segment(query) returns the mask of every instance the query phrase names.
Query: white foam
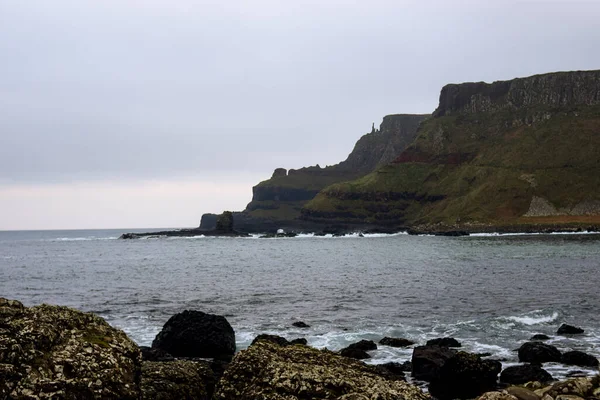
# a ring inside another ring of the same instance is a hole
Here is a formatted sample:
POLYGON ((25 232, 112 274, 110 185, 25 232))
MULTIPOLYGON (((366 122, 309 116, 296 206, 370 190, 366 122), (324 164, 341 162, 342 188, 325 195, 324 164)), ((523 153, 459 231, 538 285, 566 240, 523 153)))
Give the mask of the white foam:
POLYGON ((581 235, 596 234, 600 234, 600 232, 590 231, 580 231, 578 232, 516 232, 502 233, 498 232, 486 233, 472 233, 468 236, 475 237, 487 237, 510 236, 523 236, 546 235, 581 235))
POLYGON ((541 315, 539 316, 534 315, 518 316, 512 316, 505 318, 507 319, 521 324, 528 325, 528 326, 541 324, 548 323, 555 321, 560 315, 555 311, 552 315, 548 316, 541 315))

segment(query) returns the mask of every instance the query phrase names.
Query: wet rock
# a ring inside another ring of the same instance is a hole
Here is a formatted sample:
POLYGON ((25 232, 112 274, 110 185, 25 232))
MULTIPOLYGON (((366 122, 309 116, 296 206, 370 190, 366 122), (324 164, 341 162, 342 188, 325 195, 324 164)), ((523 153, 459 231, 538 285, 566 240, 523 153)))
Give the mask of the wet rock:
POLYGON ((141 368, 141 354, 138 346, 121 331, 110 326, 101 318, 90 313, 85 313, 65 307, 45 305, 27 308, 18 302, 0 298, 0 399, 38 399, 42 398, 91 399, 117 398, 122 399, 138 399, 141 368))
POLYGON ((238 353, 218 384, 214 399, 259 400, 331 399, 368 399, 391 400, 399 399, 410 400, 423 400, 431 398, 416 387, 400 380, 390 380, 380 375, 376 368, 326 350, 319 350, 304 346, 290 346, 282 347, 266 342, 259 342, 238 353))
POLYGON ((397 338, 385 337, 379 341, 379 345, 384 345, 392 347, 406 347, 410 346, 414 344, 414 342, 407 339, 401 338, 397 338))
POLYGON ((302 321, 298 321, 293 323, 292 322, 292 326, 300 328, 309 328, 310 326, 302 321))
POLYGON ((384 369, 395 375, 404 376, 404 372, 410 372, 412 367, 410 363, 410 362, 401 363, 395 362, 387 362, 389 363, 380 364, 376 365, 376 367, 384 369))
POLYGON ((366 359, 372 358, 371 357, 364 349, 348 347, 341 350, 340 351, 340 355, 346 357, 355 359, 359 360, 366 359))
POLYGON ((435 346, 419 346, 414 349, 411 361, 412 363, 412 376, 417 379, 429 381, 438 374, 439 370, 444 364, 449 359, 455 355, 456 351, 447 347, 435 346))
POLYGON ((458 352, 444 363, 431 381, 429 388, 429 392, 436 398, 441 400, 448 399, 469 399, 494 389, 496 385, 497 376, 501 370, 501 363, 497 361, 487 360, 483 360, 477 355, 464 352, 458 352))
POLYGON ((526 388, 517 386, 513 386, 506 389, 507 392, 515 397, 520 400, 540 400, 540 396, 538 395, 534 392, 526 388))
POLYGON ((478 397, 477 400, 519 400, 518 398, 506 392, 487 392, 478 397))
POLYGON ((556 362, 560 362, 561 358, 561 352, 554 346, 539 342, 525 342, 518 350, 519 361, 524 362, 535 363, 556 362))
POLYGON ((176 357, 198 357, 211 358, 235 354, 235 332, 224 316, 208 314, 198 311, 191 311, 187 310, 173 316, 166 322, 161 331, 156 337, 152 344, 153 348, 161 349, 176 357))
POLYGON ((445 337, 447 338, 438 338, 427 341, 426 346, 433 346, 452 347, 461 347, 461 343, 459 342, 455 339, 450 337, 445 337))
POLYGON ((544 382, 550 382, 553 378, 548 372, 537 365, 527 364, 522 365, 511 366, 504 369, 500 375, 500 383, 517 384, 522 384, 533 381, 544 382))
POLYGON ((165 351, 161 349, 152 348, 147 346, 140 346, 140 350, 142 355, 142 359, 145 361, 170 361, 174 360, 174 357, 165 351))
POLYGON ((566 324, 563 323, 557 330, 557 334, 562 335, 581 334, 585 331, 581 328, 566 324))
POLYGON ((543 334, 535 334, 529 339, 531 340, 536 341, 543 341, 548 340, 551 338, 547 335, 543 334))
POLYGON ((346 348, 348 348, 359 349, 367 351, 376 350, 377 346, 373 341, 369 340, 361 340, 361 341, 351 344, 346 348))
POLYGON ((570 351, 563 354, 561 358, 561 363, 568 365, 574 365, 584 367, 592 367, 594 368, 599 366, 599 362, 597 358, 589 354, 579 351, 570 351))
POLYGON ((177 360, 178 361, 158 362, 144 361, 142 365, 142 379, 141 383, 142 395, 142 399, 155 400, 176 400, 185 399, 210 400, 214 391, 215 381, 214 373, 206 362, 199 361, 177 360))
POLYGON ((260 334, 252 341, 251 345, 256 343, 259 341, 267 341, 282 346, 286 346, 290 344, 290 342, 286 339, 280 336, 267 334, 260 334))
POLYGON ((298 338, 290 341, 290 344, 295 345, 295 344, 300 345, 308 345, 308 343, 307 339, 303 338, 298 338))
POLYGON ((556 398, 559 396, 578 396, 582 398, 591 397, 595 389, 599 387, 599 382, 600 378, 597 374, 595 377, 575 378, 569 379, 565 381, 555 383, 546 393, 549 397, 556 398))

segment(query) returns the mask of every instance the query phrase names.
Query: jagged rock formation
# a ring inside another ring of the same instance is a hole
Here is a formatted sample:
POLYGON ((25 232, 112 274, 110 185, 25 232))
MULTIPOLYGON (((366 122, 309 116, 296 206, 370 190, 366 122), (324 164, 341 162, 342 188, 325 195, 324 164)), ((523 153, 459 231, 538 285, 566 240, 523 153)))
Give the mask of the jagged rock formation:
POLYGON ((527 229, 532 226, 560 227, 565 225, 585 227, 600 223, 600 162, 596 149, 600 148, 600 71, 581 71, 539 75, 502 82, 447 85, 442 89, 439 106, 432 116, 420 125, 416 139, 390 164, 352 182, 335 184, 323 190, 302 209, 304 220, 325 223, 370 224, 437 229, 493 230, 498 228, 527 229))
MULTIPOLYGON (((262 182, 253 187, 253 198, 244 212, 234 213, 235 229, 243 231, 261 231, 282 228, 294 228, 311 227, 315 225, 298 220, 301 208, 324 188, 335 183, 356 179, 395 159, 414 139, 419 124, 430 115, 401 115, 385 116, 378 131, 373 127, 371 132, 361 137, 346 160, 336 165, 322 168, 318 165, 299 169, 291 169, 277 168, 270 179, 262 182)), ((202 218, 201 229, 214 229, 215 217, 211 214, 205 214, 202 218)))
POLYGON ((319 350, 304 346, 282 346, 264 341, 260 341, 237 354, 217 386, 214 398, 247 400, 262 399, 266 400, 287 399, 371 399, 390 400, 394 399, 417 400, 431 399, 417 387, 400 380, 387 379, 376 368, 348 358, 343 357, 327 350, 319 350))

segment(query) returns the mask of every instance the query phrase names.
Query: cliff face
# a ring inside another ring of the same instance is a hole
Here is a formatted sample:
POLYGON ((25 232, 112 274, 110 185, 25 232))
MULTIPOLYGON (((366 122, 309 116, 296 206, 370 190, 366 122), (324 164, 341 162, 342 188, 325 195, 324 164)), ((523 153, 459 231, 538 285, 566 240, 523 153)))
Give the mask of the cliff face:
POLYGON ((474 83, 450 84, 443 87, 440 96, 439 107, 434 111, 433 116, 438 117, 455 114, 488 112, 503 110, 516 110, 541 106, 559 108, 578 106, 600 105, 600 71, 577 71, 575 72, 563 72, 538 75, 506 81, 500 81, 489 84, 482 82, 474 83))
POLYGON ((390 164, 354 181, 332 185, 322 191, 302 209, 303 218, 310 221, 403 226, 435 226, 458 227, 531 224, 600 223, 600 158, 597 153, 600 143, 600 70, 540 75, 503 82, 448 85, 442 89, 439 106, 431 118, 421 124, 416 139, 390 164))
MULTIPOLYGON (((307 222, 298 220, 302 207, 323 189, 333 184, 356 179, 371 172, 376 168, 392 161, 414 140, 418 125, 430 115, 389 115, 384 118, 379 130, 373 128, 371 132, 361 137, 346 160, 341 163, 323 168, 316 166, 287 170, 283 168, 277 168, 270 179, 262 182, 253 187, 253 198, 244 211, 234 214, 236 229, 251 231, 303 227, 307 222)), ((202 218, 201 228, 209 230, 214 219, 208 215, 202 218)))

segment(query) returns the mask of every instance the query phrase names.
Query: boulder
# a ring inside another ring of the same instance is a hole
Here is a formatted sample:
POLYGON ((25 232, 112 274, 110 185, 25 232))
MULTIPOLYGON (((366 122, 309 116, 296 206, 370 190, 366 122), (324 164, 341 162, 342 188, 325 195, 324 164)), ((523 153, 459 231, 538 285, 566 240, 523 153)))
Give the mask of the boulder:
POLYGON ((479 356, 465 352, 458 352, 443 364, 436 375, 432 379, 429 385, 429 392, 435 397, 440 400, 451 399, 468 399, 473 398, 488 391, 495 389, 496 385, 497 377, 502 367, 500 362, 491 360, 482 360, 479 356))
POLYGON ((282 346, 286 346, 290 344, 290 342, 286 339, 280 336, 267 334, 260 334, 252 341, 251 345, 256 343, 259 341, 267 341, 282 346))
POLYGON ((417 379, 429 381, 436 375, 445 362, 456 354, 456 351, 447 347, 435 346, 419 346, 414 348, 411 361, 412 363, 412 376, 417 379))
POLYGON ((554 346, 539 342, 525 342, 518 350, 519 361, 533 363, 556 362, 560 362, 561 358, 561 352, 554 346))
POLYGON ((350 344, 347 348, 359 349, 367 351, 376 350, 377 346, 373 341, 369 340, 361 340, 358 342, 350 344))
POLYGON ((404 377, 404 372, 411 372, 411 366, 410 362, 401 363, 395 362, 390 362, 382 364, 374 365, 381 370, 385 370, 392 374, 404 377))
POLYGON ((593 377, 573 378, 565 381, 554 383, 550 389, 546 391, 546 394, 553 398, 557 398, 557 396, 571 396, 577 396, 583 398, 596 398, 595 394, 600 386, 600 376, 597 375, 593 377))
POLYGON ((500 382, 510 384, 522 384, 533 381, 544 382, 548 382, 553 379, 550 374, 539 366, 530 364, 525 364, 523 365, 509 366, 502 371, 500 375, 500 382))
POLYGON ((234 330, 223 316, 208 314, 198 311, 191 311, 187 310, 171 317, 165 324, 152 343, 153 348, 161 349, 176 357, 198 357, 211 358, 234 355, 236 347, 234 330))
POLYGON ((399 399, 410 400, 425 400, 431 398, 417 387, 400 380, 390 380, 380 375, 375 367, 367 365, 361 362, 346 358, 327 350, 319 350, 305 346, 287 346, 283 347, 267 342, 261 341, 238 353, 217 385, 214 399, 258 400, 334 399, 368 399, 391 400, 399 399))
POLYGON ((519 400, 540 400, 540 396, 535 393, 527 388, 516 386, 511 386, 506 389, 506 391, 510 394, 514 396, 519 400))
POLYGON ((90 313, 85 313, 65 307, 45 305, 27 308, 17 301, 0 298, 0 399, 23 399, 59 398, 72 399, 138 399, 141 368, 141 354, 138 346, 121 331, 110 326, 101 318, 90 313))
POLYGON ((290 341, 290 344, 295 345, 295 344, 300 345, 308 345, 308 343, 307 339, 303 338, 298 338, 290 341))
POLYGON ((365 350, 358 348, 354 348, 348 347, 341 350, 340 351, 341 356, 355 359, 359 360, 366 359, 372 358, 371 357, 365 350))
POLYGON ((407 339, 401 338, 397 338, 385 337, 379 341, 379 344, 388 346, 393 347, 406 347, 410 346, 414 344, 414 342, 407 339))
POLYGON ((307 328, 311 327, 307 324, 301 321, 297 321, 293 323, 292 322, 292 326, 300 328, 307 328))
POLYGON ((144 361, 142 365, 142 379, 141 384, 142 396, 142 400, 178 400, 183 399, 206 400, 210 400, 214 391, 215 379, 213 372, 206 362, 199 361, 177 360, 178 361, 158 362, 144 361))
POLYGON ((581 328, 566 324, 563 323, 557 330, 557 334, 562 335, 581 334, 585 331, 581 328))
POLYGON ((455 339, 450 337, 445 337, 447 338, 438 338, 427 341, 426 346, 433 346, 452 347, 461 347, 461 343, 459 342, 455 339))
POLYGON ((568 365, 574 365, 584 367, 589 367, 596 368, 599 366, 599 362, 597 358, 589 354, 579 351, 570 351, 563 354, 561 358, 561 363, 568 365))
POLYGON ((534 340, 541 341, 549 340, 551 338, 547 335, 543 334, 535 334, 529 339, 534 341, 536 341, 534 340))

